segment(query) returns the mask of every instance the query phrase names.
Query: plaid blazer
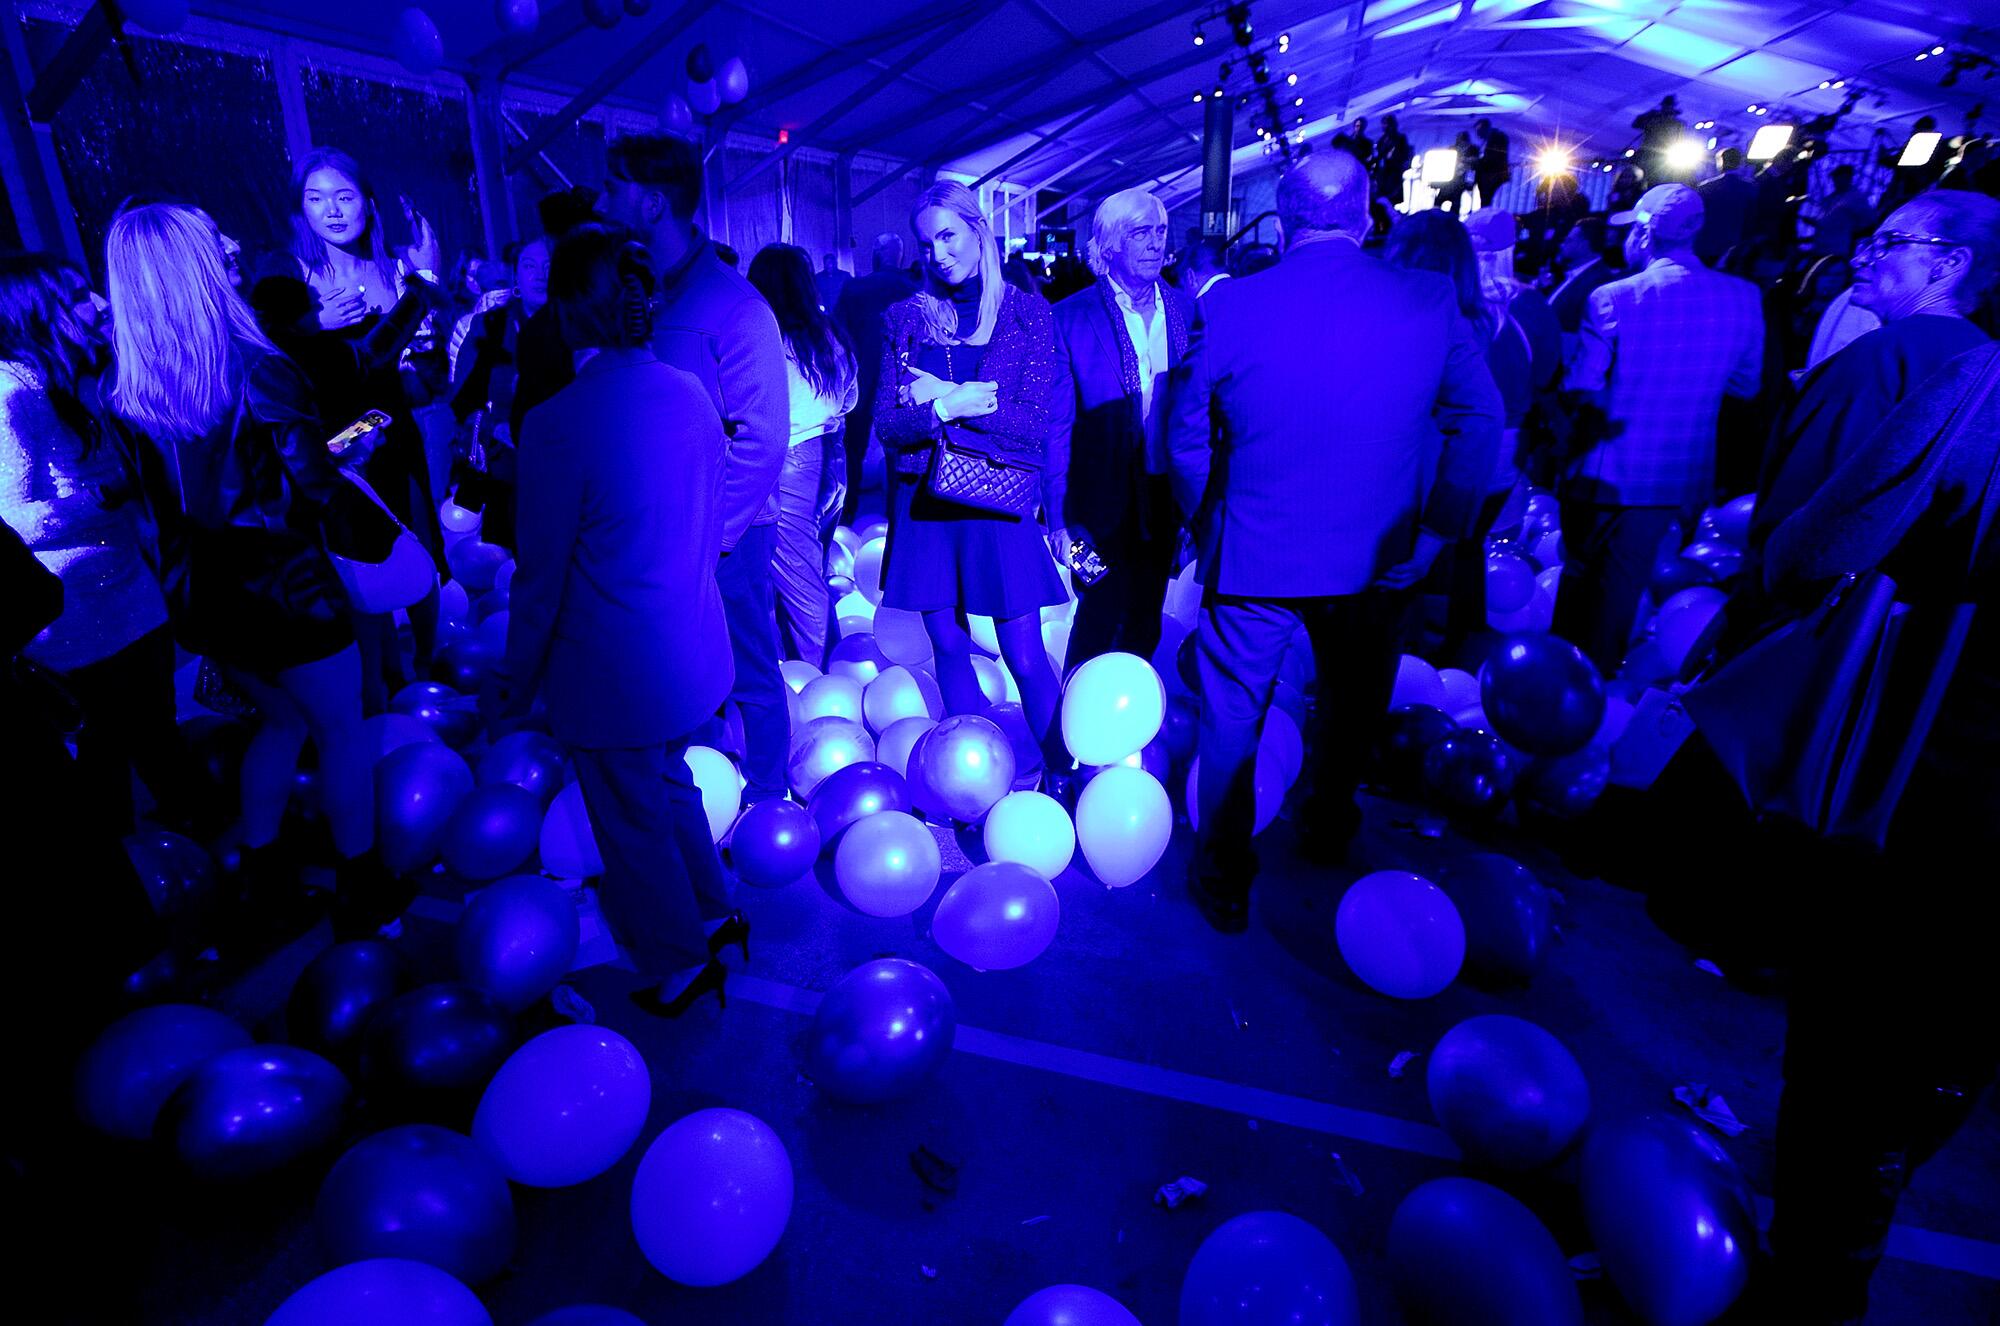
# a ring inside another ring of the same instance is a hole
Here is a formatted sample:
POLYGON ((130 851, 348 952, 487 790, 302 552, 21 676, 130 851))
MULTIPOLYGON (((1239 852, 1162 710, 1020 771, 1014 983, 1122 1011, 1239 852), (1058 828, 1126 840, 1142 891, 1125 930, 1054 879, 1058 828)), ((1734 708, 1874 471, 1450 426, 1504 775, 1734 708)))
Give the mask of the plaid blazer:
POLYGON ((1571 476, 1595 487, 1594 500, 1611 505, 1689 506, 1707 503, 1713 496, 1717 420, 1723 395, 1753 396, 1760 386, 1764 332, 1759 293, 1750 282, 1711 271, 1689 256, 1656 257, 1643 271, 1592 291, 1584 324, 1568 370, 1567 386, 1597 393, 1607 418, 1603 439, 1574 464, 1571 476))

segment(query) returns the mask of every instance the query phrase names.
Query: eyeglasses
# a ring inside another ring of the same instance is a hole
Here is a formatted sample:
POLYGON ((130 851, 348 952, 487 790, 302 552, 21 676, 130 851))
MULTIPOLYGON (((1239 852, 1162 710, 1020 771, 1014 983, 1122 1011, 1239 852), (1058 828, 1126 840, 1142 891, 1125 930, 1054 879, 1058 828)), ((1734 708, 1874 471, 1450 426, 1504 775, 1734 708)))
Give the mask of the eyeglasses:
POLYGON ((1871 264, 1879 260, 1897 246, 1920 245, 1950 248, 1963 246, 1959 241, 1895 230, 1878 232, 1861 243, 1855 252, 1852 263, 1863 265, 1871 264))

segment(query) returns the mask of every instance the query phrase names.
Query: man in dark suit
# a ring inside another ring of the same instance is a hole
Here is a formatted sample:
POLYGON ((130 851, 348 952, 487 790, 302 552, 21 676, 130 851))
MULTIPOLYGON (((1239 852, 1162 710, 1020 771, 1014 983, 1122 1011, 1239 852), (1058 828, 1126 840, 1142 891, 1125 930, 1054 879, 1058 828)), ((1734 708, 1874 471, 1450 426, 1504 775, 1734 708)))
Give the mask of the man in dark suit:
POLYGON ((1407 137, 1401 133, 1396 117, 1392 114, 1384 116, 1382 130, 1374 145, 1371 164, 1372 192, 1375 198, 1387 199, 1392 206, 1400 204, 1403 198, 1403 175, 1411 167, 1412 151, 1407 137))
POLYGON ((1487 119, 1481 118, 1475 122, 1473 134, 1479 150, 1473 165, 1474 182, 1480 194, 1482 207, 1495 207, 1498 190, 1511 179, 1510 138, 1487 119))
POLYGON ((619 938, 668 1005, 709 962, 706 928, 729 914, 726 888, 699 793, 683 757, 691 734, 729 695, 733 674, 724 606, 716 575, 727 464, 725 431, 698 378, 660 363, 649 345, 648 314, 629 317, 623 287, 629 278, 651 292, 651 266, 621 229, 584 225, 557 247, 552 294, 568 343, 590 350, 573 381, 528 415, 519 443, 519 547, 505 662, 492 681, 496 727, 518 722, 539 690, 546 700, 551 731, 570 751, 605 864, 603 903, 619 938))
POLYGON ((1604 218, 1587 216, 1579 220, 1564 237, 1558 249, 1557 264, 1562 276, 1549 295, 1549 305, 1566 337, 1565 362, 1574 347, 1569 343, 1580 331, 1591 292, 1622 275, 1609 256, 1611 252, 1604 218))
POLYGON ((718 572, 735 660, 736 685, 731 697, 742 713, 745 732, 744 805, 786 795, 790 730, 787 692, 781 676, 771 566, 777 535, 777 487, 790 434, 785 347, 774 315, 761 293, 717 254, 717 247, 694 224, 704 172, 699 148, 674 134, 621 135, 607 149, 607 215, 639 232, 661 273, 653 311, 652 349, 662 362, 691 373, 701 382, 728 436, 728 458, 722 490, 718 572))
POLYGON ((1185 354, 1194 301, 1159 278, 1166 251, 1167 213, 1156 197, 1140 188, 1108 196, 1096 211, 1089 253, 1099 279, 1090 287, 1062 301, 1054 310, 1061 374, 1053 390, 1043 493, 1053 554, 1064 560, 1074 540, 1095 550, 1109 569, 1094 586, 1078 586, 1079 602, 1067 652, 1070 667, 1113 649, 1150 658, 1159 641, 1162 603, 1181 524, 1167 476, 1164 401, 1167 371, 1185 354))
POLYGON ((1276 204, 1289 252, 1277 268, 1220 285, 1205 298, 1185 359, 1174 374, 1167 439, 1176 498, 1195 516, 1205 597, 1198 633, 1201 693, 1198 851, 1189 882, 1197 903, 1217 929, 1243 930, 1256 858, 1251 849, 1254 754, 1280 662, 1301 625, 1312 639, 1321 697, 1302 847, 1311 859, 1335 860, 1361 820, 1353 798, 1368 744, 1391 695, 1397 657, 1396 626, 1406 595, 1450 542, 1466 536, 1497 459, 1503 409, 1480 347, 1444 277, 1386 266, 1359 250, 1369 226, 1367 171, 1345 152, 1309 156, 1281 180, 1276 204))
POLYGON ((1717 267, 1725 255, 1742 244, 1757 191, 1756 183, 1740 149, 1732 147, 1723 150, 1718 157, 1720 173, 1696 186, 1703 204, 1704 223, 1695 240, 1695 254, 1711 267, 1717 267))
POLYGON ((884 335, 883 318, 888 307, 914 294, 917 285, 903 265, 903 246, 901 236, 887 232, 876 236, 870 275, 854 278, 845 285, 832 312, 854 349, 859 375, 859 394, 855 408, 847 416, 843 438, 847 461, 848 488, 841 516, 842 523, 852 524, 858 514, 864 464, 874 416, 884 335))

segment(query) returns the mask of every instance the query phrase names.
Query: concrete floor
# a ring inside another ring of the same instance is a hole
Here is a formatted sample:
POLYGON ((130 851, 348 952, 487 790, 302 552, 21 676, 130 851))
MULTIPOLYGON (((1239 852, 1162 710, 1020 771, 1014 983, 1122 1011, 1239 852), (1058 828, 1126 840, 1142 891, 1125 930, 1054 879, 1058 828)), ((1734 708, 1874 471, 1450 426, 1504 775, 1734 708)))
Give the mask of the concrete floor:
MULTIPOLYGON (((1059 882, 1063 923, 1051 950, 1016 972, 975 973, 942 954, 927 936, 928 910, 898 921, 862 917, 809 881, 744 897, 754 923, 751 961, 733 978, 726 1012, 710 1004, 674 1022, 647 1018, 626 1002, 631 973, 606 965, 577 974, 572 984, 643 1051, 653 1072, 653 1113, 640 1143, 613 1172, 572 1190, 514 1190, 521 1236, 514 1266, 482 1292, 500 1326, 578 1301, 624 1306, 651 1323, 999 1323, 1016 1301, 1050 1282, 1077 1281, 1114 1293, 1150 1326, 1174 1323, 1183 1269, 1204 1236, 1229 1216, 1263 1207, 1289 1210, 1322 1228, 1349 1259, 1369 1326, 1400 1322, 1384 1267, 1385 1228, 1401 1196, 1430 1177, 1467 1171, 1430 1119, 1420 1058, 1400 1077, 1388 1070, 1401 1051, 1423 1053, 1466 1016, 1503 1011, 1533 1019, 1563 1039, 1587 1071, 1598 1116, 1676 1108, 1670 1089, 1697 1080, 1720 1092, 1752 1130, 1726 1143, 1758 1191, 1769 1192, 1783 1022, 1780 1003, 1730 986, 1651 924, 1638 894, 1570 874, 1532 841, 1502 842, 1560 892, 1560 944, 1529 988, 1495 993, 1461 982, 1429 1002, 1396 1002, 1366 990, 1343 968, 1332 939, 1333 906, 1352 872, 1315 872, 1297 861, 1282 822, 1259 840, 1266 861, 1250 934, 1220 937, 1204 926, 1181 887, 1185 825, 1158 870, 1132 888, 1107 892, 1074 867, 1059 882), (684 1290, 652 1271, 632 1241, 627 1216, 631 1179, 646 1141, 686 1111, 718 1103, 749 1110, 771 1124, 789 1147, 798 1185, 791 1223, 776 1254, 747 1278, 718 1290, 684 1290), (827 1102, 799 1074, 797 1044, 813 999, 859 961, 892 954, 928 964, 952 989, 961 1029, 957 1049, 935 1082, 903 1103, 861 1109, 827 1102), (927 1190, 909 1163, 919 1145, 962 1164, 955 1195, 927 1190), (1151 1203, 1156 1187, 1185 1174, 1210 1184, 1207 1196, 1169 1213, 1151 1203)), ((129 1200, 158 1210, 141 1292, 145 1320, 213 1326, 260 1322, 289 1291, 323 1269, 310 1221, 318 1171, 242 1194, 188 1194, 155 1166, 132 1177, 129 1200)), ((1871 1324, 2000 1321, 2000 1247, 1918 1239, 1881 1269, 1871 1324), (1963 1255, 1984 1261, 1986 1277, 1928 1263, 1963 1255)), ((1899 1213, 1905 1226, 1963 1239, 2000 1240, 2000 1120, 1989 1097, 1962 1135, 1921 1174, 1899 1213)), ((1434 871, 1467 841, 1412 832, 1406 807, 1375 802, 1354 865, 1434 871)), ((1561 1164, 1552 1174, 1505 1185, 1537 1210, 1571 1256, 1590 1247, 1561 1164)), ((237 1011, 272 1026, 308 941, 236 989, 237 1011)), ((447 975, 449 899, 426 899, 403 942, 434 979, 447 975)), ((1605 1281, 1582 1286, 1591 1323, 1634 1321, 1605 1281)))

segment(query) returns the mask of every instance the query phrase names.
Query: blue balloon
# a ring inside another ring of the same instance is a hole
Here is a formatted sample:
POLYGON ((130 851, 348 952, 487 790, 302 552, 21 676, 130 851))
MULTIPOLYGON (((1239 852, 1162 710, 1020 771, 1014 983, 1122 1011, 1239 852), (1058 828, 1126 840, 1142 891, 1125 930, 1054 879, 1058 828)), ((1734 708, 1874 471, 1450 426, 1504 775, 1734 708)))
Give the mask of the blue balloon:
POLYGON ((401 991, 406 969, 395 949, 378 939, 338 943, 319 954, 299 976, 287 1005, 286 1028, 288 1040, 339 1061, 356 1048, 366 1022, 375 1009, 401 991))
POLYGON ((370 1019, 362 1043, 360 1073, 372 1104, 384 1104, 409 1115, 461 1118, 507 1056, 513 1040, 513 1020, 492 996, 463 983, 441 983, 421 987, 384 1004, 370 1019))
POLYGON ((818 824, 807 808, 789 800, 772 798, 761 801, 744 813, 733 829, 729 841, 730 860, 742 881, 760 887, 773 888, 791 884, 810 871, 820 852, 821 840, 818 824))
POLYGON ((411 5, 400 12, 391 43, 398 59, 409 71, 420 75, 434 72, 444 62, 444 51, 441 36, 434 22, 423 9, 411 5))
POLYGON ((218 899, 215 862, 208 852, 194 841, 176 833, 154 830, 125 837, 124 848, 157 916, 166 921, 194 917, 211 909, 218 899))
POLYGON ((1477 729, 1457 729, 1436 740, 1425 754, 1423 768, 1424 784, 1431 795, 1446 809, 1477 816, 1497 814, 1511 794, 1519 772, 1519 757, 1494 735, 1477 729))
POLYGON ((1466 967, 1473 975, 1497 982, 1524 983, 1530 980, 1544 959, 1553 937, 1549 892, 1528 869, 1510 858, 1492 853, 1475 853, 1454 860, 1436 882, 1457 906, 1467 935, 1466 967))
POLYGON ((212 1056, 180 1087, 161 1114, 159 1128, 171 1139, 183 1163, 197 1176, 214 1181, 246 1180, 275 1172, 332 1142, 339 1132, 349 1093, 348 1081, 332 1063, 309 1051, 287 1045, 255 1045, 212 1056))
POLYGON ((1481 1323, 1532 1323, 1536 1326, 1582 1326, 1582 1302, 1572 1274, 1555 1239, 1526 1206, 1495 1187, 1466 1178, 1448 1177, 1425 1183, 1404 1198, 1393 1217, 1388 1234, 1389 1261, 1399 1299, 1412 1326, 1474 1326, 1481 1323))
POLYGON ((494 879, 528 868, 536 851, 544 808, 539 796, 513 784, 504 782, 476 787, 460 801, 439 837, 440 853, 446 865, 461 879, 474 882, 494 879))
POLYGON ((1014 700, 987 706, 983 715, 1000 729, 1014 752, 1016 774, 1040 769, 1044 763, 1040 745, 1027 719, 1023 706, 1014 700))
POLYGON ((329 1271, 294 1292, 266 1322, 264 1326, 353 1326, 364 1322, 390 1326, 492 1326, 492 1319, 473 1291, 440 1269, 417 1261, 384 1258, 355 1263, 329 1271))
POLYGON ((563 1187, 587 1181, 613 1167, 629 1150, 644 1127, 651 1100, 650 1074, 644 1059, 628 1039, 608 1028, 582 1023, 553 1028, 529 1041, 509 1058, 487 1087, 474 1118, 473 1135, 511 1180, 536 1187, 563 1187))
POLYGON ((1407 795, 1422 788, 1425 759, 1431 747, 1458 729, 1456 722, 1440 708, 1426 704, 1406 704, 1390 710, 1377 745, 1377 755, 1384 781, 1394 790, 1407 795))
POLYGON ((1498 735, 1521 750, 1538 755, 1563 755, 1584 747, 1597 732, 1604 714, 1604 686, 1595 666, 1573 644, 1546 633, 1518 633, 1503 637, 1489 654, 1480 672, 1481 705, 1498 735))
POLYGON ((848 765, 830 774, 815 787, 809 799, 809 810, 816 824, 822 850, 836 846, 840 834, 847 828, 871 815, 884 811, 909 811, 910 795, 905 778, 887 765, 871 760, 848 765))
POLYGON ((1718 1143, 1692 1121, 1657 1113, 1602 1123, 1593 1129, 1583 1148, 1580 1187, 1586 1220, 1606 1274, 1633 1309, 1652 1326, 1699 1326, 1723 1314, 1742 1291, 1758 1241, 1751 1194, 1736 1164, 1718 1143))
POLYGON ((1530 1021, 1506 1015, 1483 1015, 1463 1021, 1440 1038, 1427 1065, 1427 1086, 1431 1105, 1442 1126, 1471 1158, 1508 1170, 1529 1170, 1554 1160, 1575 1140, 1590 1116, 1590 1095, 1587 1080, 1574 1057, 1555 1036, 1530 1021))
POLYGON ((503 735, 480 761, 476 773, 477 783, 483 786, 509 782, 534 794, 545 806, 568 781, 568 766, 562 747, 546 734, 525 729, 503 735))
POLYGON ((849 1103, 872 1104, 910 1094, 933 1075, 949 1055, 955 1030, 955 1011, 949 990, 933 972, 919 964, 901 959, 878 959, 855 968, 824 996, 814 1016, 806 1045, 807 1074, 826 1094, 849 1103))
POLYGON ((1544 757, 1531 761, 1517 791, 1520 802, 1526 808, 1559 819, 1573 819, 1589 811, 1608 786, 1610 778, 1610 749, 1607 744, 1594 741, 1567 755, 1544 757))
POLYGON ((405 875, 433 859, 446 827, 460 803, 475 790, 472 773, 458 753, 439 743, 416 743, 395 749, 375 766, 375 786, 378 844, 383 862, 393 872, 405 875))
POLYGON ((457 924, 455 945, 460 975, 468 983, 494 997, 509 1012, 519 1013, 551 992, 572 967, 580 940, 577 907, 569 891, 555 882, 535 876, 520 876, 495 883, 473 896, 457 924))
POLYGON ((499 1275, 511 1258, 518 1238, 510 1188, 490 1158, 467 1136, 430 1125, 408 1125, 378 1133, 355 1144, 335 1164, 321 1186, 316 1205, 316 1223, 328 1258, 337 1265, 380 1257, 397 1257, 432 1264, 470 1285, 499 1275))
POLYGON ((140 1141, 151 1136, 163 1105, 202 1063, 223 1052, 252 1045, 251 1034, 234 1020, 214 1010, 192 1005, 169 1004, 140 1009, 117 1020, 98 1036, 79 1061, 76 1083, 78 1110, 85 1123, 111 1136, 140 1141))
POLYGON ((1282 1212, 1258 1211, 1235 1217, 1211 1233, 1192 1258, 1182 1286, 1180 1326, 1355 1326, 1360 1321, 1352 1276, 1340 1252, 1324 1234, 1303 1220, 1282 1212))

